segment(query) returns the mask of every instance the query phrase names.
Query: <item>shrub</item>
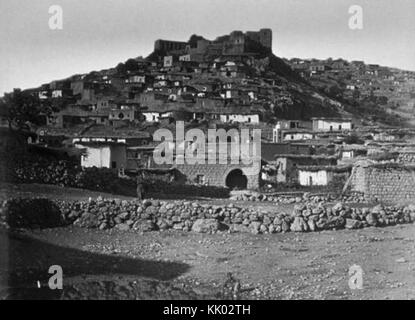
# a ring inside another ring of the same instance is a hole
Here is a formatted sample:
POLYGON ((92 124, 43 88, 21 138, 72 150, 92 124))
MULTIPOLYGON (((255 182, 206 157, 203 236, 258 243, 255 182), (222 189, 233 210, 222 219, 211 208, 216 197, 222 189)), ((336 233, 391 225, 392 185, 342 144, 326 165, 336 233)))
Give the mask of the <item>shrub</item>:
POLYGON ((59 207, 51 200, 44 198, 35 198, 33 199, 11 199, 4 201, 0 219, 11 228, 47 228, 56 227, 64 225, 64 220, 62 217, 59 207))

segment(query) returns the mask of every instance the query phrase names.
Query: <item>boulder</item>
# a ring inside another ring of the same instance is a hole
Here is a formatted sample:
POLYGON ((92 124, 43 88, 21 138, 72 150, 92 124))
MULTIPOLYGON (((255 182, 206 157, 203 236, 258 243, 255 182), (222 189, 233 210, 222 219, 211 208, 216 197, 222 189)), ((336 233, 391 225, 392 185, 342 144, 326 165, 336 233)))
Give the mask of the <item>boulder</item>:
POLYGON ((345 222, 345 219, 341 217, 333 216, 331 217, 330 217, 324 225, 323 229, 340 229, 344 226, 345 222))
POLYGON ((346 219, 346 221, 345 228, 348 229, 358 229, 362 227, 362 223, 358 220, 354 219, 346 219))
POLYGON ((288 232, 290 230, 290 226, 288 222, 284 220, 283 219, 281 226, 282 232, 288 232))
POLYGON ((257 221, 254 221, 250 223, 249 228, 250 232, 254 234, 258 234, 260 231, 261 223, 257 221))
POLYGON ((197 219, 194 223, 191 229, 192 231, 200 233, 205 233, 216 232, 219 228, 219 222, 215 219, 197 219))
POLYGON ((248 233, 250 231, 248 227, 244 225, 240 224, 231 224, 230 227, 230 232, 239 232, 248 233))
POLYGON ((296 218, 295 216, 294 222, 291 224, 290 229, 291 231, 298 232, 303 232, 308 231, 308 225, 304 219, 305 218, 297 216, 296 218))
POLYGON ((377 226, 379 222, 378 223, 377 215, 375 213, 371 212, 367 214, 365 218, 366 222, 371 226, 377 226))
POLYGON ((316 226, 314 220, 309 219, 307 222, 308 226, 310 231, 314 231, 316 230, 316 226))
POLYGON ((156 225, 150 220, 139 220, 133 224, 133 229, 136 231, 142 232, 146 232, 156 230, 156 225))
POLYGON ((118 224, 115 226, 118 230, 123 231, 125 231, 130 230, 130 226, 128 224, 124 223, 120 224, 118 224))

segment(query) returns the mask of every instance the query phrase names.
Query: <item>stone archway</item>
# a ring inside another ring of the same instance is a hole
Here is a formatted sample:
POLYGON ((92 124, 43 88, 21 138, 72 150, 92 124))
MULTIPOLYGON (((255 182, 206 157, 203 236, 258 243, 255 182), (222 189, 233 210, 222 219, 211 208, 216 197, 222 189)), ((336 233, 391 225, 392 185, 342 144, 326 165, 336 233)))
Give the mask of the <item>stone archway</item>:
POLYGON ((244 175, 241 169, 235 169, 231 171, 230 171, 226 177, 225 183, 228 188, 233 189, 238 189, 240 190, 247 189, 248 180, 246 176, 247 175, 244 175))

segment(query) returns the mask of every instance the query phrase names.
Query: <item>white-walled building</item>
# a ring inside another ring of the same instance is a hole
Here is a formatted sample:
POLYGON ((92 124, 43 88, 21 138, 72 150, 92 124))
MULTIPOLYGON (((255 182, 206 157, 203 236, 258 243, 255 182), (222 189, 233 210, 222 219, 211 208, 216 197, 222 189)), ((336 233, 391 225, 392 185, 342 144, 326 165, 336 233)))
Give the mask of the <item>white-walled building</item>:
POLYGON ((81 166, 84 167, 110 168, 115 169, 125 168, 127 163, 126 152, 126 143, 125 139, 111 138, 74 138, 73 143, 77 149, 84 149, 85 153, 81 157, 81 166))
POLYGON ((332 175, 330 174, 332 173, 325 170, 312 171, 308 170, 301 170, 300 168, 298 172, 299 176, 299 181, 300 185, 305 186, 324 186, 328 184, 331 180, 332 175))
POLYGON ((161 117, 169 117, 173 116, 173 112, 165 112, 147 111, 149 112, 144 112, 141 114, 145 117, 145 121, 148 122, 159 122, 161 117))
POLYGON ((336 176, 339 177, 343 176, 346 179, 349 175, 351 170, 351 166, 298 166, 298 181, 300 185, 305 186, 327 186, 336 176))
POLYGON ((306 140, 313 139, 315 135, 311 131, 311 121, 289 120, 279 120, 273 129, 273 142, 276 143, 287 141, 296 140, 306 140))
POLYGON ((349 118, 312 118, 312 125, 313 131, 339 131, 350 130, 354 129, 354 127, 351 119, 349 118))
POLYGON ((257 114, 220 114, 219 117, 220 121, 223 122, 227 123, 231 122, 248 123, 255 123, 255 124, 259 123, 259 115, 257 114))

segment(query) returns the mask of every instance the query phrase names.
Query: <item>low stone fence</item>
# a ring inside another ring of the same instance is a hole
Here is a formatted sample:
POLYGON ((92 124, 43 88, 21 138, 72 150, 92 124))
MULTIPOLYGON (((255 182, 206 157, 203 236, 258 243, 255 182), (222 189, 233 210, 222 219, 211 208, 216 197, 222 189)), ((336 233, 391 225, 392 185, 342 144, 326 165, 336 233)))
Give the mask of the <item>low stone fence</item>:
POLYGON ((291 214, 279 212, 277 206, 274 212, 263 212, 257 208, 243 208, 237 207, 232 204, 220 206, 195 202, 146 200, 142 201, 112 200, 70 201, 55 201, 44 199, 10 199, 2 203, 0 214, 0 223, 12 228, 36 228, 49 227, 57 225, 71 225, 88 228, 129 230, 139 232, 173 229, 177 230, 209 233, 218 231, 259 233, 300 232, 343 229, 356 229, 371 226, 384 226, 407 223, 415 221, 415 207, 411 206, 405 207, 401 206, 385 207, 380 205, 372 208, 352 208, 342 203, 330 206, 324 203, 315 203, 297 204, 291 214), (32 208, 36 202, 41 202, 43 206, 47 200, 51 204, 42 209, 37 205, 39 212, 47 209, 48 213, 38 214, 45 217, 45 224, 39 219, 32 221, 35 212, 32 208), (55 223, 46 223, 51 220, 55 223))
POLYGON ((298 192, 286 193, 270 194, 255 192, 247 191, 242 192, 232 193, 229 199, 237 201, 246 201, 263 202, 267 201, 272 202, 283 204, 304 203, 308 203, 331 202, 340 200, 345 203, 367 203, 368 199, 360 192, 349 192, 344 195, 333 193, 325 194, 317 193, 313 194, 308 192, 298 192))
POLYGON ((363 193, 359 192, 348 192, 348 193, 343 195, 342 198, 342 202, 349 203, 366 203, 370 200, 368 199, 367 199, 363 193))
POLYGON ((241 201, 251 201, 262 202, 266 201, 278 203, 287 204, 307 202, 325 202, 332 201, 338 198, 338 195, 332 194, 312 194, 308 192, 292 192, 282 193, 284 192, 270 194, 251 191, 240 191, 236 192, 231 192, 230 200, 241 201))

